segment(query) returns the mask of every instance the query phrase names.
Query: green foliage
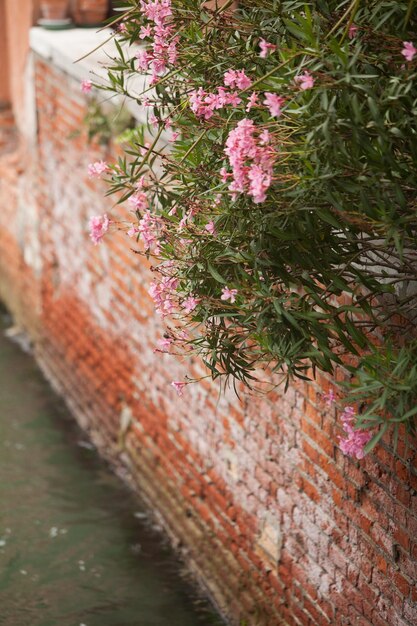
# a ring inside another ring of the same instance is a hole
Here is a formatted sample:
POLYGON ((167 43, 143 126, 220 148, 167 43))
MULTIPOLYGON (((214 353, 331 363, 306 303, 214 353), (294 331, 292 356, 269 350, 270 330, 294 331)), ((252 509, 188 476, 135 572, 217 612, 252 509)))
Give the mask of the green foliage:
POLYGON ((124 2, 126 32, 120 36, 119 57, 111 61, 108 89, 131 97, 139 103, 148 97, 159 129, 145 155, 143 141, 132 140, 127 159, 114 168, 111 191, 123 191, 123 200, 135 192, 135 183, 146 172, 150 207, 161 221, 160 275, 166 274, 167 261, 175 261, 168 274, 177 280, 176 298, 178 309, 167 332, 177 339, 181 320, 191 332, 185 348, 191 346, 203 359, 213 377, 225 376, 252 384, 258 367, 265 366, 287 383, 293 377, 307 378, 317 369, 332 374, 339 365, 349 373, 348 396, 365 404, 357 426, 377 430, 369 450, 390 424, 398 435, 399 424, 405 423, 409 432, 415 430, 417 379, 417 342, 415 331, 416 281, 417 113, 416 60, 406 61, 401 53, 404 41, 414 40, 417 23, 413 2, 375 1, 241 1, 237 10, 212 10, 193 0, 174 0, 172 21, 179 38, 179 58, 155 84, 141 95, 129 91, 129 80, 137 73, 134 54, 144 19, 136 1, 124 2), (229 134, 243 118, 251 118, 259 129, 268 129, 277 155, 273 178, 265 201, 257 204, 246 194, 232 195, 218 172, 229 165, 223 149, 229 134), (188 105, 191 91, 200 88, 214 93, 228 69, 243 69, 253 82, 251 87, 239 92, 242 104, 217 110, 210 119, 197 118, 188 105), (263 102, 265 92, 280 94, 285 100, 282 116, 272 117, 263 102), (164 120, 169 117, 180 136, 169 150, 163 149, 164 120), (294 79, 307 70, 314 78, 314 88, 301 90, 294 79), (181 313, 182 302, 192 294, 199 302, 188 318, 181 313), (258 55, 261 37, 278 48, 264 59, 258 55), (237 289, 236 302, 221 300, 223 287, 237 289), (259 95, 259 104, 246 112, 248 97, 255 90, 259 95), (212 219, 218 234, 212 236, 205 228, 212 219), (349 36, 351 25, 358 26, 353 38, 349 36))
POLYGON ((84 119, 84 123, 87 128, 88 142, 95 140, 102 145, 107 145, 113 140, 124 142, 130 141, 135 130, 133 117, 127 110, 122 109, 115 115, 114 108, 104 107, 94 99, 88 104, 87 113, 84 119))

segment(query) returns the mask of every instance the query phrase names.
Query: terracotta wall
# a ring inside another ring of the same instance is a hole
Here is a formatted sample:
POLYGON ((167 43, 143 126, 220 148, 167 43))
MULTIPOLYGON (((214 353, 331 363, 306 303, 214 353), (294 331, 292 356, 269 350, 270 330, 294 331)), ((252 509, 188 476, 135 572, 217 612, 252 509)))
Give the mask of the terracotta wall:
POLYGON ((220 396, 215 385, 204 381, 185 390, 183 398, 178 398, 169 383, 202 371, 198 362, 185 362, 154 351, 163 330, 147 292, 152 275, 147 263, 131 250, 133 243, 115 226, 105 243, 94 247, 87 237, 88 216, 111 211, 112 200, 104 198, 104 187, 86 178, 87 162, 111 158, 113 149, 87 145, 85 133, 73 136, 81 128, 86 105, 77 81, 36 57, 36 101, 38 120, 38 170, 17 170, 10 156, 0 157, 0 287, 2 296, 30 329, 37 327, 36 354, 48 377, 66 397, 80 422, 90 433, 105 455, 128 468, 146 497, 160 513, 186 558, 232 623, 252 626, 299 625, 412 626, 417 623, 416 561, 417 557, 417 480, 415 443, 401 440, 395 454, 388 439, 361 463, 343 456, 336 445, 342 430, 333 410, 326 408, 320 396, 327 380, 290 389, 287 395, 274 392, 263 398, 243 393, 240 401, 231 393, 220 396))
POLYGON ((4 107, 10 100, 9 89, 8 52, 6 24, 6 11, 5 0, 0 0, 0 107, 4 107))
POLYGON ((35 23, 39 13, 39 0, 0 0, 0 101, 5 98, 5 94, 1 92, 7 84, 7 95, 20 129, 24 131, 26 100, 27 79, 30 80, 28 63, 29 45, 29 29, 35 23))

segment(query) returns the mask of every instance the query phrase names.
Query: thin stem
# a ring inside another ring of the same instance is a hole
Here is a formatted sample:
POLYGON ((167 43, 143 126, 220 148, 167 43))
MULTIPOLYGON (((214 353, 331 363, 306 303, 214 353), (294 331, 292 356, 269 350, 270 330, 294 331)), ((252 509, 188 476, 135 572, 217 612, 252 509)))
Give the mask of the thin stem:
POLYGON ((184 161, 195 148, 200 142, 207 133, 208 131, 209 130, 205 129, 194 142, 187 151, 178 164, 182 164, 184 161))
POLYGON ((326 39, 332 35, 339 27, 352 10, 354 10, 357 5, 359 4, 359 0, 353 0, 347 9, 342 16, 330 30, 326 35, 326 39))
POLYGON ((96 32, 102 32, 100 31, 104 30, 125 19, 135 10, 136 10, 136 7, 132 7, 132 8, 125 12, 120 15, 104 25, 102 28, 101 28, 96 32))
POLYGON ((161 124, 161 126, 152 144, 148 150, 137 171, 133 179, 135 181, 137 180, 141 171, 146 164, 158 141, 164 129, 164 128, 161 124))
POLYGON ((93 49, 88 52, 84 55, 73 62, 77 63, 86 58, 98 50, 104 45, 113 39, 116 35, 116 33, 112 33, 112 35, 97 46, 93 49))
POLYGON ((246 91, 250 89, 253 90, 253 88, 263 81, 268 78, 272 75, 278 70, 285 66, 288 63, 298 56, 305 53, 302 51, 300 51, 294 54, 294 55, 277 66, 276 66, 260 78, 253 82, 249 87, 245 89, 240 92, 241 94, 246 92, 246 91))
POLYGON ((416 0, 409 0, 406 16, 405 15, 404 27, 406 27, 410 19, 413 9, 415 1, 416 0))
POLYGON ((346 37, 349 33, 349 30, 352 24, 357 11, 359 6, 360 0, 356 0, 355 4, 350 14, 349 20, 341 40, 341 43, 343 43, 346 37))

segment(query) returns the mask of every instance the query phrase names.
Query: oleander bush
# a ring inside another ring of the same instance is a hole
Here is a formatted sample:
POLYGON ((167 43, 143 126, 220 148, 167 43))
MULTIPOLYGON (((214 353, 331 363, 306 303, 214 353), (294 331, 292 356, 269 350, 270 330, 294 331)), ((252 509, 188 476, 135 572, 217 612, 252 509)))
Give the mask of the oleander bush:
MULTIPOLYGON (((361 459, 391 426, 395 441, 402 423, 413 434, 417 412, 416 258, 417 202, 417 57, 416 42, 417 12, 413 1, 282 1, 198 2, 194 0, 125 0, 114 26, 118 55, 108 63, 108 83, 95 86, 125 96, 147 110, 148 125, 131 133, 125 156, 112 165, 96 163, 89 168, 92 175, 106 174, 110 191, 132 208, 132 224, 125 225, 129 235, 141 241, 142 253, 152 257, 154 276, 149 291, 166 323, 166 334, 159 346, 161 351, 199 353, 212 377, 256 386, 259 369, 268 368, 275 383, 314 377, 319 370, 336 379, 326 401, 342 398, 347 404, 341 417, 347 436, 340 444, 343 451, 361 459), (137 92, 137 73, 149 76, 142 94, 137 92)), ((98 243, 114 218, 92 218, 92 239, 98 243)), ((173 382, 179 394, 190 380, 173 382)))

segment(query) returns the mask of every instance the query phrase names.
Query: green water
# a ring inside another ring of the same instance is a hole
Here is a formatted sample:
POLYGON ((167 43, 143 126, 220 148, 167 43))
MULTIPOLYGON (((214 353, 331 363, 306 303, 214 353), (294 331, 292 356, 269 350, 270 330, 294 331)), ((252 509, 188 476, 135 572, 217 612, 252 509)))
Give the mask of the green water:
POLYGON ((100 459, 40 374, 32 358, 3 336, 0 325, 0 625, 9 626, 219 626, 223 623, 181 576, 181 566, 148 517, 140 501, 117 479, 100 459))

